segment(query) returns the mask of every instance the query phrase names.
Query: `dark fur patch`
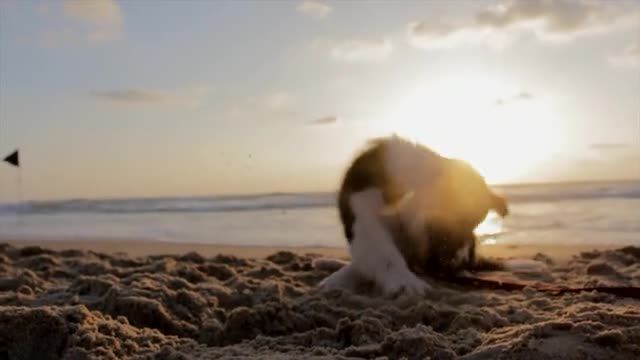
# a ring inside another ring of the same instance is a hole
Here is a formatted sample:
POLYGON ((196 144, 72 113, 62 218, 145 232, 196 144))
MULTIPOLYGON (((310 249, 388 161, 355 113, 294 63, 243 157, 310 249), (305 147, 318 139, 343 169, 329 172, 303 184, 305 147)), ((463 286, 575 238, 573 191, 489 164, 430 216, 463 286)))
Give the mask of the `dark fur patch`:
POLYGON ((434 221, 426 225, 424 235, 429 245, 427 251, 418 256, 414 255, 408 259, 409 266, 414 272, 419 273, 426 274, 433 277, 448 278, 455 276, 464 270, 473 272, 484 271, 495 271, 502 270, 503 266, 500 261, 479 257, 476 253, 477 239, 474 233, 473 229, 459 225, 441 222, 434 221), (459 251, 468 246, 467 259, 457 259, 459 251))
POLYGON ((381 138, 370 142, 368 147, 355 158, 345 173, 338 196, 338 208, 340 217, 343 227, 344 235, 350 243, 353 237, 353 224, 355 220, 355 216, 351 208, 349 201, 352 194, 373 187, 381 189, 385 203, 390 204, 395 202, 401 198, 404 193, 394 185, 385 171, 383 154, 385 143, 381 138))

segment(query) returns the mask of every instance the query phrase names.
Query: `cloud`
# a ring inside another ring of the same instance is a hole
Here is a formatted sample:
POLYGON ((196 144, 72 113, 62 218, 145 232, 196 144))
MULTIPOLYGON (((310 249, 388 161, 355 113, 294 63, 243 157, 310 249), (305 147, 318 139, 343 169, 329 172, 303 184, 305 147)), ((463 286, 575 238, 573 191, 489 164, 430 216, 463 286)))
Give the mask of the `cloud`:
POLYGON ((386 59, 391 55, 393 48, 391 41, 389 39, 383 38, 384 39, 370 40, 348 40, 329 43, 329 54, 330 58, 337 61, 352 62, 357 62, 378 61, 386 59))
POLYGON ((88 42, 93 43, 118 39, 121 35, 124 21, 121 9, 115 0, 64 0, 59 8, 49 4, 43 4, 37 7, 36 11, 45 16, 61 16, 62 23, 55 28, 48 29, 38 34, 36 42, 41 47, 59 47, 63 45, 81 42, 88 42))
POLYGON ((87 33, 87 39, 90 41, 98 41, 111 40, 119 37, 123 22, 122 12, 118 4, 113 0, 95 0, 91 1, 65 0, 63 6, 64 14, 69 17, 81 21, 90 28, 87 33))
POLYGON ((472 17, 455 22, 442 20, 415 22, 409 24, 407 34, 409 43, 419 48, 435 48, 449 46, 455 46, 465 42, 476 42, 488 40, 504 41, 501 37, 513 35, 521 30, 532 31, 540 40, 569 40, 580 35, 609 31, 617 24, 633 24, 634 20, 633 12, 627 8, 628 3, 611 1, 551 0, 528 1, 503 1, 494 6, 488 7, 474 13, 472 17))
POLYGON ((610 25, 622 15, 621 11, 608 7, 602 2, 567 0, 542 0, 540 1, 512 1, 478 12, 475 17, 477 25, 497 29, 537 22, 543 31, 550 34, 572 34, 595 29, 610 25))
POLYGON ((339 123, 339 118, 336 116, 326 116, 324 117, 318 118, 311 121, 307 123, 308 125, 313 126, 323 126, 334 125, 339 123))
POLYGON ((625 68, 630 68, 635 69, 640 67, 640 43, 636 43, 628 46, 620 52, 609 57, 608 60, 611 65, 616 67, 625 68))
POLYGON ((91 95, 97 99, 116 103, 144 105, 178 105, 192 107, 198 106, 201 102, 208 91, 207 87, 195 86, 175 90, 140 88, 98 91, 91 92, 91 95))
POLYGON ((69 16, 91 23, 99 25, 106 25, 121 24, 122 20, 122 15, 119 5, 113 0, 93 0, 89 1, 73 0, 64 0, 64 12, 69 16))
POLYGON ((420 22, 413 22, 408 24, 406 33, 409 44, 417 48, 428 49, 441 49, 455 47, 467 43, 477 43, 482 41, 486 38, 486 34, 482 31, 469 26, 441 21, 427 22, 429 21, 422 21, 420 22))
POLYGON ((517 101, 530 100, 534 97, 531 93, 524 91, 513 96, 506 98, 500 98, 496 100, 496 105, 500 106, 502 105, 506 105, 517 101))
POLYGON ((305 0, 300 2, 296 8, 298 12, 310 16, 317 18, 323 18, 327 16, 332 10, 332 8, 324 2, 317 0, 305 0))

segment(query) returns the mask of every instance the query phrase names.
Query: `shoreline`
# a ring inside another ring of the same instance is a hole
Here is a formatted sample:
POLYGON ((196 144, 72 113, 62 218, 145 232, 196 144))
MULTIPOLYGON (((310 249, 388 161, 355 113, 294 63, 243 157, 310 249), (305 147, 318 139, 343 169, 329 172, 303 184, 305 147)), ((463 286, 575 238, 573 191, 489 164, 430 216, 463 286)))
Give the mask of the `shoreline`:
MULTIPOLYGON (((124 253, 132 257, 138 257, 154 255, 181 255, 191 252, 195 252, 207 257, 223 254, 246 258, 264 258, 280 251, 288 251, 297 255, 314 254, 326 257, 349 259, 348 247, 326 247, 316 246, 312 247, 241 245, 190 243, 183 243, 146 240, 93 239, 84 241, 75 239, 71 240, 63 239, 0 239, 0 243, 5 243, 18 247, 37 246, 57 251, 73 249, 78 250, 90 250, 100 253, 111 254, 124 253)), ((565 262, 583 252, 596 250, 603 251, 625 247, 627 245, 534 245, 491 244, 478 246, 478 254, 491 257, 516 258, 530 258, 539 253, 543 254, 557 262, 565 262)))

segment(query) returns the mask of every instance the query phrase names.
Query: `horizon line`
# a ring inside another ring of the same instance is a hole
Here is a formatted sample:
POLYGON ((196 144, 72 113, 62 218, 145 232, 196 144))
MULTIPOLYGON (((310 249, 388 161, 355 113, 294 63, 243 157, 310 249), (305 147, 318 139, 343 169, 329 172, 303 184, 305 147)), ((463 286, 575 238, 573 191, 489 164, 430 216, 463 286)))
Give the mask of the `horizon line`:
MULTIPOLYGON (((215 193, 196 195, 197 194, 185 195, 170 195, 140 196, 120 197, 116 196, 110 197, 69 197, 30 199, 23 199, 20 201, 13 201, 1 200, 0 204, 4 205, 37 202, 74 201, 72 200, 83 201, 137 200, 160 199, 173 199, 182 198, 186 199, 205 198, 251 197, 286 195, 320 195, 336 193, 338 190, 327 190, 323 191, 272 191, 258 192, 215 194, 215 193)), ((563 186, 587 184, 612 183, 625 183, 640 182, 640 178, 634 178, 632 179, 589 180, 544 181, 539 181, 512 183, 488 183, 490 187, 504 188, 533 187, 546 186, 563 186)))

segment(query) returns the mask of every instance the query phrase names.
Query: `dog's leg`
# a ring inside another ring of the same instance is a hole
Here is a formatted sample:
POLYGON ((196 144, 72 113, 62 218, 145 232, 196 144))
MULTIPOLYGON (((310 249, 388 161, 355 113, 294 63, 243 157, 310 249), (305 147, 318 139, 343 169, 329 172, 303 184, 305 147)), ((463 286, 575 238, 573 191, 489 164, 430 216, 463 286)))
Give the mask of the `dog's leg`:
POLYGON ((391 234, 381 219, 381 213, 384 207, 384 203, 381 191, 374 187, 351 195, 350 204, 355 214, 354 231, 354 237, 350 245, 350 249, 353 268, 359 273, 373 281, 382 288, 383 292, 388 295, 396 294, 403 291, 409 294, 422 294, 431 287, 410 271, 404 258, 398 249, 391 234))

